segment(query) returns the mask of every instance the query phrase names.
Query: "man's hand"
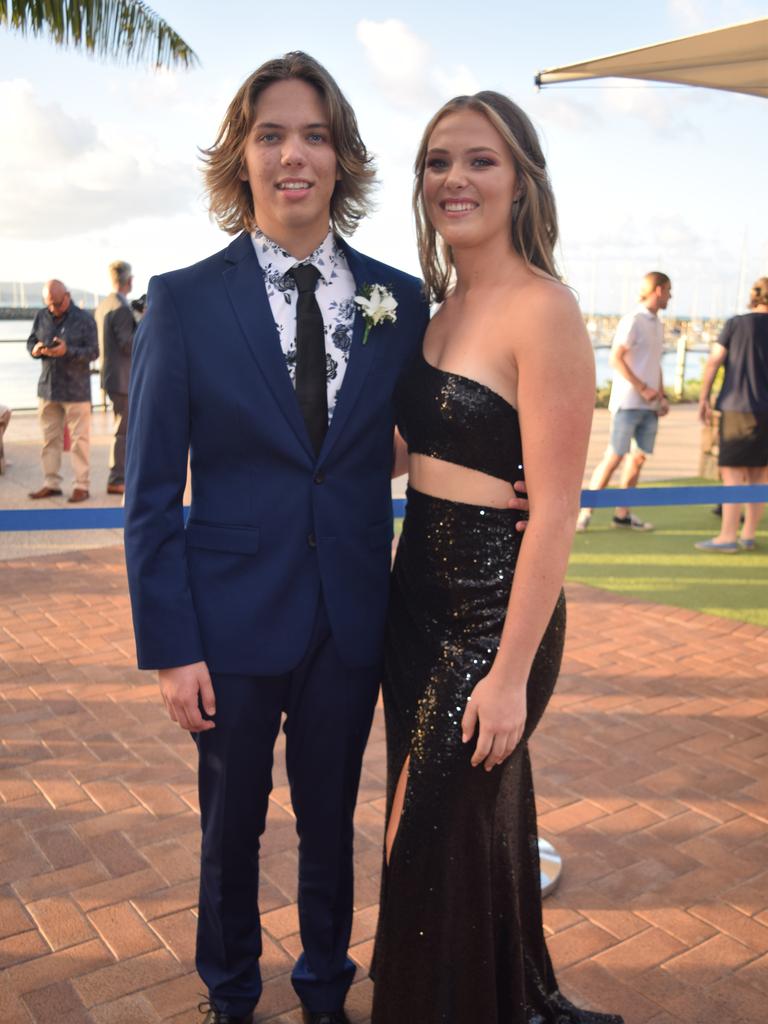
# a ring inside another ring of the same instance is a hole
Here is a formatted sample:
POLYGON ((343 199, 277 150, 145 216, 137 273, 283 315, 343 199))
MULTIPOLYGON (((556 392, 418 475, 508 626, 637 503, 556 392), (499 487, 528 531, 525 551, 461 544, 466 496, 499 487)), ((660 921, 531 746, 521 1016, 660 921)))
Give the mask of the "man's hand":
POLYGON ((159 670, 159 682, 162 697, 170 718, 184 729, 194 733, 206 731, 215 727, 215 722, 203 718, 200 709, 200 702, 207 716, 215 715, 215 696, 209 672, 205 662, 197 662, 189 665, 159 670))
MULTIPOLYGON (((513 487, 515 491, 524 496, 519 497, 515 496, 508 500, 508 508, 519 511, 527 515, 529 511, 529 503, 528 501, 525 480, 514 482, 513 487)), ((516 530, 520 532, 524 531, 527 525, 527 518, 519 520, 516 524, 516 530)))
POLYGON ((66 340, 57 336, 53 338, 55 345, 47 349, 47 354, 52 357, 57 358, 65 355, 68 350, 66 340))
POLYGON ((653 388, 647 385, 645 385, 639 389, 640 396, 647 402, 652 402, 659 398, 660 394, 659 390, 653 388))
POLYGON ((32 357, 39 358, 47 352, 47 348, 41 341, 37 341, 33 348, 31 352, 32 357))
POLYGON ((670 404, 668 399, 663 395, 661 395, 659 404, 658 415, 660 416, 664 416, 668 414, 670 408, 670 404))

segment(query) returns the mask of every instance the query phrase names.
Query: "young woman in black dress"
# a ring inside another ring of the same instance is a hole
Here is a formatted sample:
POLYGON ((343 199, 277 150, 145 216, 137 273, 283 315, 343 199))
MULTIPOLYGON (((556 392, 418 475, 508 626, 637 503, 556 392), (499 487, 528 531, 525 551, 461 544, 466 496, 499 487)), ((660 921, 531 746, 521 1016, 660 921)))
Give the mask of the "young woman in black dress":
MULTIPOLYGON (((768 483, 768 277, 761 277, 753 285, 750 294, 749 313, 728 319, 712 350, 703 372, 699 406, 700 419, 708 426, 712 421, 711 392, 718 369, 725 366, 724 376, 715 407, 720 411, 718 463, 724 485, 733 486, 768 483)), ((739 535, 742 505, 728 502, 724 496, 720 534, 713 538, 695 543, 695 547, 703 551, 730 553, 755 550, 755 535, 765 507, 763 502, 745 503, 743 525, 739 535)))
POLYGON ((564 644, 565 608, 562 585, 575 526, 594 401, 594 361, 577 302, 555 273, 553 254, 557 233, 555 204, 535 129, 515 103, 495 92, 453 99, 436 114, 426 129, 416 162, 415 206, 421 261, 429 299, 442 305, 430 323, 422 350, 400 380, 396 395, 397 424, 406 444, 409 481, 406 516, 393 573, 384 685, 389 768, 385 867, 374 966, 373 1024, 621 1024, 620 1018, 577 1009, 559 992, 543 937, 535 807, 527 743, 554 689, 564 644), (516 528, 521 516, 509 508, 513 482, 525 476, 531 513, 524 535, 516 528))

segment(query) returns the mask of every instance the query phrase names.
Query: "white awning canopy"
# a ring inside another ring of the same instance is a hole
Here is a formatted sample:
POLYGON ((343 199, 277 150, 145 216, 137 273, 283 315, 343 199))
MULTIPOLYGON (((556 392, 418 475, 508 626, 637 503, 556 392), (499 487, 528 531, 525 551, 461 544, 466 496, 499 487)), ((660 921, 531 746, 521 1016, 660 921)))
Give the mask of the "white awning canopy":
POLYGON ((535 80, 538 86, 570 81, 608 77, 619 77, 659 81, 739 92, 768 98, 768 18, 765 18, 613 55, 539 72, 535 80))

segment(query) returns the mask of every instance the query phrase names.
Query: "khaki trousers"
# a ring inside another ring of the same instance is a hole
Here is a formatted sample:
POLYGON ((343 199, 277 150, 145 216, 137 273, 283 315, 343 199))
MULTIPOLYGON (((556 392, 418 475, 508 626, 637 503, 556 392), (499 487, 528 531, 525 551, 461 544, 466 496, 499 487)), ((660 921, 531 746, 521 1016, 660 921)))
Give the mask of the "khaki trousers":
POLYGON ((69 429, 71 438, 71 457, 75 488, 89 490, 89 468, 91 409, 90 402, 59 402, 39 399, 39 416, 43 437, 42 460, 45 486, 61 490, 62 477, 60 472, 63 447, 65 422, 69 429))

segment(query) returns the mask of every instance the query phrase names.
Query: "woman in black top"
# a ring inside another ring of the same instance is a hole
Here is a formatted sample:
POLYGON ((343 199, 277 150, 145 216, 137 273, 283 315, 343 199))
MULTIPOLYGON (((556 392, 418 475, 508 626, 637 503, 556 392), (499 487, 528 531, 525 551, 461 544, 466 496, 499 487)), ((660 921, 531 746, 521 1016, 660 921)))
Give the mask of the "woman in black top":
POLYGON ((552 254, 558 233, 554 200, 536 132, 521 108, 496 92, 454 98, 435 115, 425 132, 416 162, 415 202, 418 240, 427 296, 441 305, 429 324, 423 345, 399 381, 394 402, 398 427, 407 445, 408 505, 392 578, 383 674, 388 760, 386 854, 374 964, 373 1024, 622 1024, 621 1018, 577 1008, 559 990, 543 935, 535 804, 527 742, 546 708, 560 669, 565 627, 565 603, 561 589, 576 521, 594 399, 594 360, 576 300, 558 278, 552 254), (531 515, 522 541, 518 515, 509 508, 514 481, 525 476, 531 515))
MULTIPOLYGON (((700 418, 706 423, 711 423, 710 393, 715 375, 721 364, 725 369, 723 384, 715 406, 721 412, 720 429, 719 464, 723 481, 727 485, 768 484, 768 315, 768 277, 762 277, 751 287, 750 312, 727 321, 705 367, 699 403, 700 418)), ((744 506, 744 522, 741 535, 737 537, 741 508, 738 504, 724 504, 721 529, 717 537, 695 544, 697 549, 730 553, 754 549, 756 530, 764 508, 763 501, 744 506)))

